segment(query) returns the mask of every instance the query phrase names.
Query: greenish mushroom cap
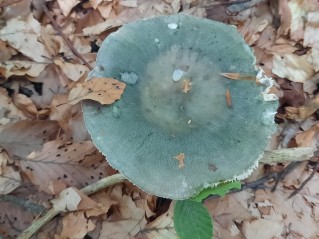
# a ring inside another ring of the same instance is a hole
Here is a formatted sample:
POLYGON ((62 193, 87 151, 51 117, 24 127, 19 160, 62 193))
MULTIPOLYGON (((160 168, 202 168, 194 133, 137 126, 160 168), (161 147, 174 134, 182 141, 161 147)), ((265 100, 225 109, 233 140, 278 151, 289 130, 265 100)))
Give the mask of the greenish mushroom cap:
POLYGON ((272 113, 276 111, 277 103, 264 101, 261 94, 263 87, 256 85, 255 81, 227 79, 220 74, 234 72, 256 77, 255 58, 253 52, 238 33, 235 27, 209 20, 183 15, 173 15, 138 21, 125 25, 116 32, 108 36, 102 45, 98 53, 96 66, 89 77, 112 77, 127 83, 126 89, 120 100, 109 106, 102 106, 97 103, 88 101, 83 103, 83 109, 86 126, 97 148, 104 154, 111 165, 137 186, 149 193, 172 199, 185 199, 195 195, 204 188, 215 185, 221 182, 245 178, 252 172, 263 152, 275 127, 272 113), (227 105, 225 94, 229 90, 232 102, 231 106, 227 105), (184 154, 184 167, 177 158, 182 158, 184 154))

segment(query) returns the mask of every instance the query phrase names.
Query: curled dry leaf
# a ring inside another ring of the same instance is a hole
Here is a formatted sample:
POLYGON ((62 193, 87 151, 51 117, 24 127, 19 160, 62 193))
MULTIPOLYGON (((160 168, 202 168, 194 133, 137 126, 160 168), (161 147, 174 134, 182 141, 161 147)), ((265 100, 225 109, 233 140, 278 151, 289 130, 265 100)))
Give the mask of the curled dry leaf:
POLYGON ((3 125, 11 122, 12 121, 22 119, 26 119, 26 118, 22 111, 15 106, 12 101, 11 97, 8 96, 8 93, 6 89, 2 88, 0 88, 0 125, 3 125))
POLYGON ((12 98, 14 103, 28 118, 32 119, 36 119, 38 114, 38 111, 31 99, 24 95, 17 93, 19 94, 14 94, 12 98))
POLYGON ((56 140, 45 143, 41 151, 31 153, 26 160, 19 160, 19 166, 33 184, 39 186, 40 190, 44 191, 50 194, 55 194, 56 192, 51 190, 50 185, 56 181, 62 181, 68 186, 73 186, 79 188, 83 187, 97 181, 102 178, 114 172, 108 165, 103 155, 98 152, 91 141, 87 141, 76 143, 71 143, 60 140, 56 140))
POLYGON ((8 78, 13 75, 24 76, 22 75, 27 75, 32 77, 36 77, 42 73, 47 65, 46 63, 38 63, 31 61, 7 61, 5 62, 0 62, 1 75, 2 75, 6 78, 8 78))
POLYGON ((0 133, 0 145, 12 156, 16 156, 24 158, 28 155, 33 151, 41 149, 44 143, 53 139, 56 137, 59 127, 58 123, 55 121, 46 120, 48 121, 32 120, 23 120, 13 123, 7 124, 0 133))
POLYGON ((72 89, 69 95, 69 103, 73 105, 79 102, 79 101, 87 99, 96 101, 102 104, 111 104, 120 98, 125 88, 126 84, 111 78, 94 78, 82 83, 78 83, 75 88, 72 89))

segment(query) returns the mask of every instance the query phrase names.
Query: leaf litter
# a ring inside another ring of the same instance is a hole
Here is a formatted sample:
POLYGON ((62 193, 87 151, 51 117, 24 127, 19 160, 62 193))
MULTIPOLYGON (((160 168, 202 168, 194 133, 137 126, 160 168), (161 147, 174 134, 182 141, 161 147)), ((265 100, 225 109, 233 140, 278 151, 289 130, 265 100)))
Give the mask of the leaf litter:
MULTIPOLYGON (((319 6, 316 0, 283 0, 276 2, 255 1, 226 3, 219 1, 170 0, 96 0, 46 1, 47 14, 40 1, 6 1, 0 4, 1 23, 0 36, 0 164, 0 233, 3 238, 15 238, 41 214, 35 208, 50 209, 51 203, 58 202, 69 210, 51 221, 38 232, 38 238, 82 238, 87 235, 93 238, 137 238, 142 239, 177 238, 173 221, 173 202, 163 215, 157 214, 159 198, 146 194, 128 182, 115 185, 87 197, 78 190, 109 175, 117 173, 107 163, 104 157, 96 150, 84 126, 79 101, 86 99, 98 101, 102 104, 110 104, 121 97, 125 87, 124 83, 111 79, 85 80, 89 71, 88 64, 94 66, 97 51, 104 38, 123 24, 139 19, 166 14, 183 13, 212 19, 235 25, 244 38, 254 49, 257 59, 257 64, 270 77, 276 80, 276 95, 280 97, 277 118, 279 129, 269 149, 279 149, 293 147, 311 147, 315 150, 318 146, 318 91, 319 49, 318 26, 319 6)), ((319 203, 318 172, 292 199, 287 197, 304 182, 314 169, 312 162, 305 162, 279 182, 276 191, 271 191, 274 182, 270 181, 257 189, 247 189, 218 198, 206 199, 205 204, 214 218, 214 238, 314 238, 318 237, 319 203)), ((283 166, 279 165, 259 165, 258 177, 275 171, 282 170, 283 166)), ((252 80, 256 79, 237 73, 224 73, 227 78, 252 80)), ((191 81, 185 81, 182 88, 184 93, 191 93, 191 81)), ((225 89, 227 107, 232 105, 230 92, 225 89)), ((175 157, 181 168, 185 157, 180 154, 175 157)))

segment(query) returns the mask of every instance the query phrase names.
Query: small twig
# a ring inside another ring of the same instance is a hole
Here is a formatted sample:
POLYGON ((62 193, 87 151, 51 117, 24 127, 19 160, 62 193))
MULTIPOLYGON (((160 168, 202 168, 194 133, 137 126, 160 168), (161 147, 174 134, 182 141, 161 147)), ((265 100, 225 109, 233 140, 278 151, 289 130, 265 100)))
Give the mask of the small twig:
POLYGON ((286 176, 295 168, 300 165, 301 162, 291 162, 290 164, 279 173, 277 179, 276 177, 276 181, 275 184, 271 190, 271 192, 274 192, 276 189, 280 181, 286 176))
POLYGON ((26 210, 36 214, 39 214, 45 211, 47 209, 41 205, 34 203, 29 200, 28 200, 11 195, 0 195, 0 201, 9 202, 17 205, 25 209, 26 210))
MULTIPOLYGON (((57 209, 53 207, 47 211, 47 213, 40 217, 34 220, 33 222, 27 229, 22 232, 17 239, 28 239, 32 237, 38 230, 50 221, 56 216, 62 212, 61 210, 57 209)), ((81 189, 81 191, 87 195, 90 195, 110 186, 124 181, 125 177, 121 174, 114 174, 116 175, 109 176, 98 181, 81 189)))
POLYGON ((63 32, 61 28, 54 19, 51 14, 47 7, 43 1, 40 1, 40 3, 44 12, 46 15, 50 20, 53 27, 61 36, 64 40, 75 56, 77 56, 90 70, 94 69, 92 67, 83 57, 74 47, 71 41, 63 32))
POLYGON ((310 175, 309 175, 305 181, 303 181, 299 188, 298 188, 293 192, 289 195, 288 199, 291 198, 301 191, 308 182, 312 179, 319 168, 319 160, 318 160, 313 170, 310 175))

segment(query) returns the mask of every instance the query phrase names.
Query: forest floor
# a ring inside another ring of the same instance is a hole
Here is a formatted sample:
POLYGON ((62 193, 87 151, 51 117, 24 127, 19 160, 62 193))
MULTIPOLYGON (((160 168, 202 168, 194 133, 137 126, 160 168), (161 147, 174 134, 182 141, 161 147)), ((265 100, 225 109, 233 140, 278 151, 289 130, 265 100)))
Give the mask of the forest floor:
POLYGON ((146 194, 126 180, 88 196, 78 190, 116 172, 94 146, 85 128, 80 104, 69 101, 72 89, 84 85, 88 72, 95 66, 96 53, 102 41, 123 24, 147 17, 173 14, 181 12, 234 25, 245 40, 255 51, 258 65, 275 80, 274 92, 279 98, 280 103, 276 117, 278 130, 273 136, 267 150, 294 148, 310 149, 313 154, 294 163, 284 162, 273 164, 261 164, 245 182, 249 185, 238 192, 221 197, 211 197, 204 201, 214 221, 214 238, 228 239, 255 238, 261 239, 282 238, 296 239, 303 238, 310 239, 319 238, 319 168, 317 151, 319 132, 319 100, 318 95, 319 73, 319 2, 314 0, 237 1, 155 0, 48 0, 5 0, 0 2, 0 201, 0 238, 15 238, 55 204, 67 209, 40 228, 33 238, 100 238, 121 239, 138 238, 142 239, 177 238, 173 222, 173 201, 146 194))

